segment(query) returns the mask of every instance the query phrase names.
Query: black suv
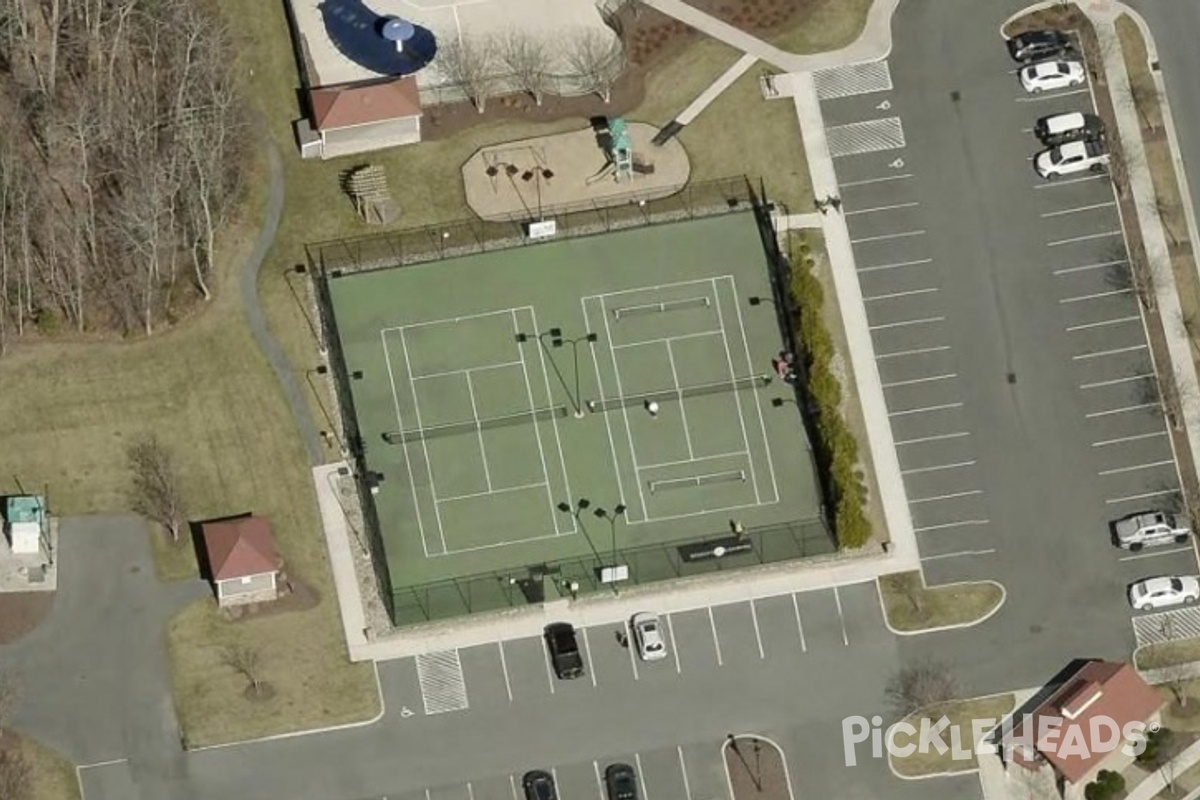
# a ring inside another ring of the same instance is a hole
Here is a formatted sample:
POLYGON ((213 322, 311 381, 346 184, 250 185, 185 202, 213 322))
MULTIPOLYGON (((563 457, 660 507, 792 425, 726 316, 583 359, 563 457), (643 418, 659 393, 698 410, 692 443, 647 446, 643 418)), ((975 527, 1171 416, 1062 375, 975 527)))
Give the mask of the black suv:
POLYGON ((638 796, 636 773, 631 765, 620 763, 608 765, 604 773, 607 795, 609 800, 637 800, 638 796))
POLYGON ((1094 115, 1080 112, 1071 112, 1051 115, 1039 119, 1034 126, 1034 133, 1043 144, 1051 147, 1074 141, 1102 141, 1105 137, 1105 128, 1100 118, 1094 115))
POLYGON ((583 663, 574 629, 569 623, 554 623, 547 626, 544 630, 545 639, 555 673, 559 679, 571 679, 578 678, 584 675, 583 663))
POLYGON ((1045 59, 1059 54, 1071 47, 1071 40, 1067 35, 1059 31, 1051 30, 1036 30, 1017 35, 1008 41, 1008 48, 1011 56, 1014 60, 1024 62, 1045 59))
POLYGON ((524 774, 522 783, 526 800, 557 800, 556 788, 553 776, 544 770, 532 770, 524 774))

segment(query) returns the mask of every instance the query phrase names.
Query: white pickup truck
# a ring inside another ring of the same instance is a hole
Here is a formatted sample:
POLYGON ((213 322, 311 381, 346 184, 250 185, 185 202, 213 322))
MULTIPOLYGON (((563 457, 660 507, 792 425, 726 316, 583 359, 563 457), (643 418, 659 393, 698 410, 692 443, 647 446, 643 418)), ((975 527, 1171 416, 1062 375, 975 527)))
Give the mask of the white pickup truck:
POLYGON ((1175 542, 1180 543, 1187 541, 1191 534, 1190 528, 1174 514, 1166 511, 1150 511, 1132 515, 1117 521, 1115 527, 1116 544, 1121 548, 1136 551, 1149 547, 1175 542))

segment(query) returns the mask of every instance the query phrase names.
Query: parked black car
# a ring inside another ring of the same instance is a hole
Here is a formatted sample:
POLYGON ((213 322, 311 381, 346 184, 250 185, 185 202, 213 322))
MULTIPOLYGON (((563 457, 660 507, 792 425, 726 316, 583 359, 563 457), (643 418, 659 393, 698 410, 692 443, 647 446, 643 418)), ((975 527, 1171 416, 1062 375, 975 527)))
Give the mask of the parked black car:
POLYGON ((557 800, 557 793, 553 775, 543 770, 532 770, 524 774, 522 783, 526 800, 557 800))
POLYGON ((1071 40, 1067 35, 1059 31, 1051 30, 1036 30, 1017 35, 1008 41, 1008 47, 1010 54, 1014 60, 1024 62, 1045 59, 1058 55, 1071 47, 1071 40))
POLYGON ((574 629, 569 623, 553 623, 544 629, 545 639, 555 673, 559 679, 571 679, 578 678, 584 675, 583 663, 574 629))
POLYGON ((617 763, 608 766, 605 770, 604 776, 608 800, 637 800, 638 794, 636 773, 632 766, 622 763, 617 763))
POLYGON ((1105 128, 1101 119, 1095 115, 1078 112, 1051 115, 1041 118, 1035 123, 1034 132, 1040 141, 1047 146, 1055 146, 1074 141, 1102 141, 1105 136, 1105 128))

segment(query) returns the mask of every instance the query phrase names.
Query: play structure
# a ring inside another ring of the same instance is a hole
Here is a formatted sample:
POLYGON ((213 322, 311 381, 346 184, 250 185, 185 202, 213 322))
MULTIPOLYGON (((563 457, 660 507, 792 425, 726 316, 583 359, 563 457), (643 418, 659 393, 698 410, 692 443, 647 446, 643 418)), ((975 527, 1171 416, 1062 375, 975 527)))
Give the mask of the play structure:
POLYGON ((628 125, 623 118, 596 117, 592 122, 598 144, 604 152, 606 160, 603 168, 585 180, 588 185, 611 176, 618 182, 628 181, 634 174, 654 174, 654 165, 637 157, 633 149, 628 125))

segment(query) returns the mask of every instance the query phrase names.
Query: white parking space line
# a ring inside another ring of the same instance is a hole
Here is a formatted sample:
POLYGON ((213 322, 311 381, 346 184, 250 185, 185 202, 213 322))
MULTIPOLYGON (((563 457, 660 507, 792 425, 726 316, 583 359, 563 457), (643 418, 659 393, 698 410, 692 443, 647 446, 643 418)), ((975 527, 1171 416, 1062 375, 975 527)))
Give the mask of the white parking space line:
POLYGON ((544 642, 542 643, 543 659, 545 664, 549 686, 552 695, 555 693, 555 676, 554 676, 548 652, 544 642))
POLYGON ((431 792, 429 788, 425 788, 424 792, 426 800, 431 800, 431 792))
POLYGON ((880 354, 876 355, 876 360, 926 354, 938 352, 942 352, 950 350, 951 346, 936 346, 934 347, 920 348, 916 349, 880 354))
POLYGON ((1150 373, 1146 373, 1115 379, 1088 383, 1080 385, 1080 389, 1088 389, 1105 387, 1142 380, 1155 377, 1150 373))
POLYGON ((1192 547, 1181 547, 1172 549, 1146 553, 1122 557, 1117 560, 1122 562, 1137 560, 1160 556, 1192 552, 1192 547))
POLYGON ((1128 442, 1148 439, 1162 437, 1167 435, 1166 430, 1143 434, 1126 436, 1092 443, 1091 447, 1101 447, 1128 442))
POLYGON ((958 527, 983 525, 990 524, 990 520, 984 519, 969 519, 955 522, 926 526, 916 527, 912 530, 917 533, 950 529, 958 527))
POLYGON ((1101 357, 1139 351, 1147 349, 1148 345, 1142 344, 1132 346, 1088 353, 1072 356, 1072 360, 1084 360, 1101 357))
POLYGON ((637 657, 634 652, 636 646, 634 640, 632 630, 627 619, 623 623, 625 634, 626 649, 629 655, 632 670, 635 680, 639 680, 640 678, 637 666, 637 657))
POLYGON ((675 663, 677 674, 681 674, 681 666, 679 656, 679 651, 674 633, 670 614, 667 614, 665 618, 671 643, 671 650, 675 663))
POLYGON ((908 326, 937 323, 945 320, 945 316, 938 316, 905 321, 872 325, 867 328, 871 331, 889 329, 908 326))
POLYGON ((1059 304, 1069 304, 1117 296, 1132 294, 1132 289, 1128 288, 1123 288, 1097 293, 1060 299, 1059 304))
POLYGON ((807 648, 798 601, 796 594, 793 591, 792 596, 793 605, 798 629, 800 643, 802 652, 806 652, 807 648))
POLYGON ((680 767, 685 793, 684 800, 691 800, 691 794, 686 765, 683 752, 681 745, 677 745, 677 750, 680 767))
POLYGON ((635 751, 634 757, 637 774, 637 778, 641 789, 642 797, 649 800, 648 794, 646 790, 644 775, 644 771, 640 759, 640 754, 635 751))
POLYGON ((959 408, 963 406, 963 402, 957 402, 919 408, 891 412, 887 415, 890 417, 902 416, 959 408))
POLYGON ((1075 243, 1122 235, 1122 230, 1111 230, 1102 232, 1074 237, 1066 239, 1052 241, 1047 243, 1047 247, 1055 247, 1075 243))
POLYGON ((593 662, 591 648, 587 629, 585 626, 582 631, 587 656, 588 666, 588 673, 594 688, 597 684, 593 662))
POLYGON ((858 239, 851 239, 851 245, 877 241, 881 241, 925 235, 927 231, 922 229, 910 231, 866 237, 858 239))
POLYGON ((840 183, 839 186, 842 188, 867 185, 884 182, 914 178, 913 174, 899 174, 870 179, 860 180, 840 183))
POLYGON ((1172 489, 1167 489, 1108 499, 1104 500, 1106 504, 1119 504, 1127 502, 1140 501, 1145 499, 1179 495, 1181 493, 1177 487, 1172 489))
POLYGON ((597 761, 593 760, 594 773, 599 800, 606 800, 606 792, 597 761))
POLYGON ((1096 418, 1145 409, 1155 407, 1159 404, 1151 402, 1096 412, 1092 412, 1085 415, 1085 418, 1096 418))
POLYGON ((1105 261, 1054 270, 1052 274, 1056 276, 1071 274, 1079 272, 1122 265, 1128 262, 1123 259, 1118 260, 1105 261))
POLYGON ((1024 96, 1014 98, 1017 103, 1031 103, 1049 100, 1056 100, 1065 97, 1089 92, 1090 88, 1082 88, 1055 92, 1051 94, 1044 92, 1036 95, 1024 96))
POLYGON ((987 555, 996 553, 996 549, 986 549, 984 550, 968 550, 923 557, 919 558, 921 562, 939 560, 943 559, 968 556, 987 555))
POLYGON ((509 702, 513 702, 513 697, 510 679, 506 663, 506 657, 504 652, 503 641, 497 641, 499 656, 507 694, 509 702))
POLYGON ((958 432, 954 433, 934 435, 907 440, 895 441, 893 445, 897 446, 944 440, 966 437, 970 435, 969 432, 958 432))
POLYGON ((897 387, 951 379, 958 377, 956 373, 946 373, 927 377, 885 383, 881 384, 881 388, 887 389, 897 387))
POLYGON ((466 781, 466 786, 468 794, 468 800, 475 800, 472 783, 470 781, 466 781))
POLYGON ((924 258, 915 260, 889 263, 878 265, 858 268, 856 271, 860 273, 864 273, 919 265, 931 263, 932 258, 924 258))
POLYGON ((902 475, 926 473, 968 467, 977 464, 975 460, 966 461, 934 466, 901 470, 902 475))
POLYGON ((1128 323, 1130 322, 1141 321, 1140 315, 1129 315, 1123 317, 1072 326, 1066 328, 1067 332, 1072 332, 1128 323))
POLYGON ((936 287, 925 288, 872 296, 863 298, 864 302, 870 302, 884 300, 901 298, 938 292, 940 290, 936 287))
POLYGON ((510 783, 510 787, 513 800, 520 800, 517 792, 516 785, 515 777, 510 773, 509 777, 510 783))
POLYGON ((1061 180, 1045 182, 1033 185, 1035 189, 1044 189, 1056 186, 1062 186, 1074 184, 1082 182, 1106 178, 1109 177, 1105 174, 1099 174, 1078 178, 1065 180, 1061 180))
POLYGON ((849 645, 848 637, 845 622, 842 606, 840 600, 840 595, 836 586, 832 588, 833 590, 843 641, 845 646, 849 645))
POLYGON ((1097 474, 1103 476, 1120 474, 1165 466, 1174 464, 1174 460, 1162 460, 1155 462, 1150 462, 1132 466, 1117 468, 1102 471, 1097 474))
POLYGON ((923 498, 909 499, 909 505, 923 503, 936 502, 983 494, 981 490, 966 490, 968 491, 957 492, 944 495, 923 498))
POLYGON ((713 636, 714 646, 719 666, 723 666, 723 660, 712 608, 710 605, 707 610, 710 622, 711 631, 713 636))
POLYGON ((1112 207, 1115 206, 1115 201, 1106 202, 1067 209, 1043 213, 1039 216, 1042 218, 1049 218, 1087 211, 1096 209, 1112 207))
POLYGON ((896 210, 918 206, 920 204, 915 201, 884 206, 867 208, 855 210, 848 210, 844 212, 844 216, 850 216, 885 211, 896 210))
POLYGON ((750 601, 750 607, 753 625, 757 643, 758 650, 760 655, 760 659, 765 659, 765 653, 758 620, 755 603, 753 597, 750 601))

